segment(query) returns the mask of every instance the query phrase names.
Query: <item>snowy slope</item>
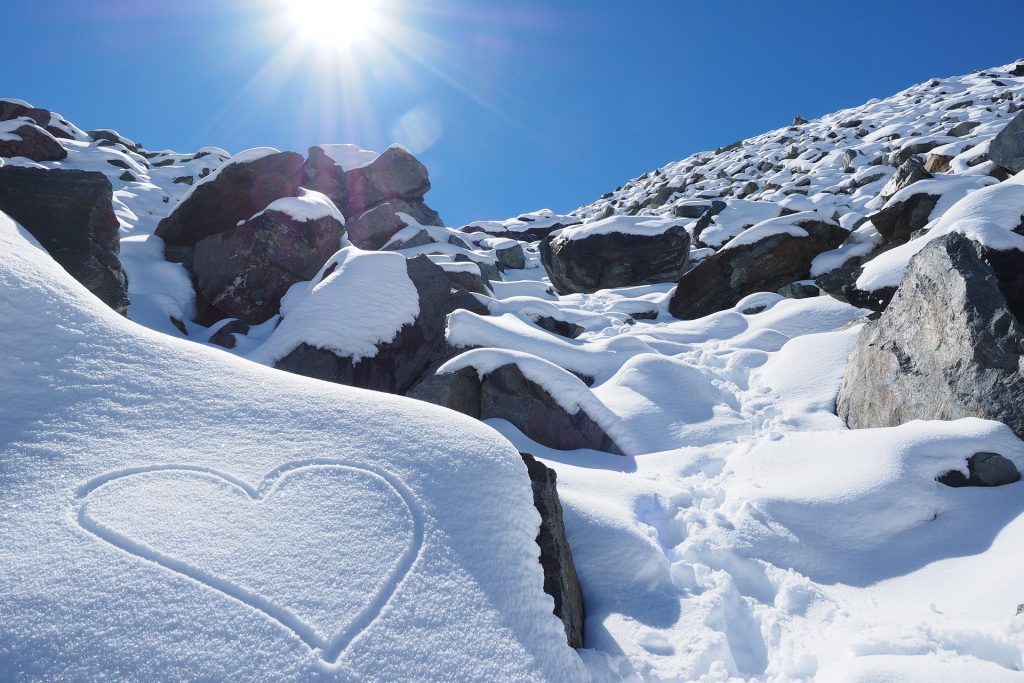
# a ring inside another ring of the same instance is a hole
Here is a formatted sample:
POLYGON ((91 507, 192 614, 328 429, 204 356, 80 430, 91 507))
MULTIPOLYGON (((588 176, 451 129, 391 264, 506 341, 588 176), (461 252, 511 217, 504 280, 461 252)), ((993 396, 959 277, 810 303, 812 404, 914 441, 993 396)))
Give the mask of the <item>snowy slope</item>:
POLYGON ((515 450, 480 423, 411 400, 303 379, 143 329, 113 313, 75 282, 12 221, 0 215, 0 308, 5 330, 0 342, 0 536, 4 538, 0 607, 0 680, 17 680, 438 680, 572 680, 582 678, 581 662, 567 644, 543 587, 535 537, 539 523, 522 462, 515 450))

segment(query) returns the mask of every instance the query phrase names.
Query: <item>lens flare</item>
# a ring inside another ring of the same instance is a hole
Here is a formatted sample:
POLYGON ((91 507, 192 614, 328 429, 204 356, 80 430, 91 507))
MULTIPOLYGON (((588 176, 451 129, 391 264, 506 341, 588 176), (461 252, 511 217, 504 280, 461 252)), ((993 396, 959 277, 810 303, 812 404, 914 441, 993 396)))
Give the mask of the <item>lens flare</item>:
POLYGON ((380 19, 378 3, 373 0, 289 0, 288 15, 302 38, 326 47, 345 47, 355 40, 364 39, 375 31, 380 19))

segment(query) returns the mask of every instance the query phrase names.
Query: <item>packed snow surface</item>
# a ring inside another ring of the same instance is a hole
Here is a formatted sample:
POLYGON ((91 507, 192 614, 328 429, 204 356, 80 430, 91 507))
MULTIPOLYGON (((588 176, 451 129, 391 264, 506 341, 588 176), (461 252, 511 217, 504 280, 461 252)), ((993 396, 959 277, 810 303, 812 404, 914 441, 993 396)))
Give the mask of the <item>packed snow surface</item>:
POLYGON ((325 194, 300 187, 300 195, 296 197, 285 197, 275 200, 263 210, 252 217, 251 220, 268 211, 275 211, 286 215, 298 222, 306 222, 331 217, 344 225, 345 221, 343 214, 325 194))

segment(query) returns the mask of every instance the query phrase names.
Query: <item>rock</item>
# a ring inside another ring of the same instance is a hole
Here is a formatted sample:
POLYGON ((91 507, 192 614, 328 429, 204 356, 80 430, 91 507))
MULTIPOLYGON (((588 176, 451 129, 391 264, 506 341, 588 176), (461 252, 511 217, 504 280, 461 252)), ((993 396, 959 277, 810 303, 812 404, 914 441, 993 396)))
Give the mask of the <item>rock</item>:
POLYGON ((843 266, 819 275, 815 278, 815 282, 821 290, 838 300, 848 303, 859 308, 869 309, 878 312, 885 310, 896 291, 896 287, 887 287, 872 291, 861 290, 856 285, 856 281, 862 271, 859 262, 843 266))
POLYGON ((132 151, 138 153, 141 148, 138 144, 115 131, 110 129, 99 129, 86 132, 94 141, 104 141, 119 144, 132 151))
POLYGON ((936 478, 939 483, 952 487, 993 487, 1013 483, 1020 480, 1021 476, 1014 463, 999 454, 987 452, 979 452, 967 459, 967 467, 969 476, 965 477, 960 470, 951 470, 936 478))
POLYGON ((924 169, 930 173, 943 173, 950 171, 950 163, 954 157, 936 153, 930 153, 926 159, 924 169))
MULTIPOLYGON (((559 294, 594 292, 601 289, 674 281, 688 268, 690 237, 683 226, 662 219, 663 227, 653 231, 628 232, 635 221, 621 231, 613 229, 605 231, 600 228, 601 222, 590 223, 580 228, 570 228, 542 239, 539 246, 541 262, 559 294)), ((606 219, 613 222, 611 228, 624 218, 606 219)), ((659 219, 646 219, 653 224, 659 219)))
POLYGON ((929 172, 925 170, 923 164, 915 158, 911 158, 901 164, 897 169, 895 173, 881 191, 880 196, 886 201, 891 197, 901 190, 920 180, 928 179, 933 177, 929 172))
POLYGON ((406 396, 445 407, 460 412, 476 419, 480 419, 480 382, 475 368, 467 367, 451 373, 439 374, 435 372, 426 372, 424 378, 406 392, 406 396))
POLYGON ((403 147, 395 145, 390 147, 375 160, 366 166, 345 172, 346 196, 340 208, 346 216, 359 214, 388 200, 402 199, 412 203, 422 200, 431 187, 426 167, 403 147))
POLYGON ((851 428, 894 426, 912 420, 948 420, 971 416, 1002 421, 1019 436, 1024 436, 1024 376, 1021 371, 1024 352, 1024 330, 1019 321, 1024 309, 1024 254, 1013 250, 1002 252, 988 250, 955 232, 929 242, 913 259, 890 305, 878 320, 865 326, 854 347, 839 395, 837 412, 851 428))
POLYGON ((203 239, 231 229, 261 211, 276 199, 295 196, 301 183, 303 158, 294 152, 279 152, 250 161, 228 162, 212 178, 194 186, 186 196, 158 226, 155 233, 171 246, 191 246, 203 239))
POLYGON ((525 253, 520 242, 513 242, 513 243, 495 248, 495 256, 500 266, 509 269, 524 269, 526 265, 526 260, 525 253))
POLYGON ((821 290, 816 285, 799 282, 795 282, 784 286, 776 291, 779 295, 787 298, 800 299, 820 296, 821 290))
POLYGON ((884 238, 887 243, 905 241, 910 238, 911 233, 924 227, 929 221, 929 217, 940 199, 940 194, 915 193, 898 201, 889 201, 877 212, 869 217, 875 227, 884 238))
POLYGON ((980 125, 980 122, 974 121, 962 121, 951 128, 946 134, 953 137, 962 137, 968 134, 980 125))
POLYGON ((19 102, 8 100, 0 100, 0 121, 7 121, 23 117, 31 120, 41 127, 47 127, 51 119, 51 114, 48 110, 27 106, 19 102))
POLYGON ((557 473, 526 453, 521 453, 532 484, 534 503, 541 517, 541 525, 536 539, 540 550, 540 562, 544 571, 544 591, 554 599, 554 614, 563 622, 569 647, 580 648, 584 647, 584 627, 585 617, 583 599, 570 548, 566 537, 562 509, 557 491, 557 473))
POLYGON ((8 132, 20 138, 19 140, 8 140, 0 139, 0 157, 8 158, 23 157, 37 162, 50 161, 58 161, 66 159, 68 153, 60 144, 52 134, 27 120, 24 124, 8 132))
POLYGON ((411 202, 397 197, 378 205, 348 222, 347 226, 350 240, 358 247, 368 250, 378 250, 398 232, 406 227, 406 222, 396 214, 405 213, 422 225, 443 225, 438 214, 421 202, 411 202))
POLYGON ((759 225, 770 228, 777 220, 779 226, 791 226, 806 232, 807 236, 798 237, 783 231, 770 233, 752 243, 729 244, 682 275, 669 304, 669 311, 673 316, 683 319, 695 319, 732 306, 751 293, 765 291, 774 292, 793 282, 810 278, 810 263, 818 254, 838 247, 848 235, 838 224, 811 213, 782 217, 759 225))
POLYGON ((1024 112, 1017 114, 990 142, 988 152, 988 158, 1012 174, 1018 173, 1024 169, 1024 112))
POLYGON ((579 337, 585 330, 585 328, 577 324, 562 320, 549 316, 537 316, 532 319, 535 324, 544 329, 557 335, 572 339, 579 337))
POLYGON ((113 211, 113 190, 109 181, 102 173, 60 169, 50 170, 9 166, 0 167, 0 208, 31 233, 59 264, 95 295, 119 313, 124 314, 129 304, 127 293, 127 279, 119 260, 119 223, 113 211))
POLYGON ((713 200, 710 202, 695 202, 691 201, 678 204, 672 207, 673 215, 680 218, 701 218, 706 212, 710 211, 712 217, 724 210, 727 206, 726 202, 719 200, 713 200))
POLYGON ((353 363, 352 358, 339 356, 330 351, 302 344, 275 364, 276 368, 327 381, 393 393, 405 393, 424 373, 425 369, 435 361, 440 349, 444 347, 444 336, 447 315, 458 308, 464 308, 485 316, 488 310, 471 295, 463 290, 452 292, 452 282, 441 267, 435 264, 424 255, 406 261, 407 274, 418 291, 419 312, 413 324, 403 326, 391 342, 379 344, 377 355, 353 363))
POLYGON ((264 322, 277 313, 281 298, 294 283, 312 279, 323 265, 340 247, 345 228, 336 218, 329 216, 313 220, 300 221, 281 211, 268 209, 243 224, 201 240, 197 243, 190 265, 198 290, 209 303, 225 316, 237 318, 245 323, 256 324, 264 322))
POLYGON ((398 251, 427 245, 436 243, 426 230, 420 229, 411 236, 407 238, 400 236, 396 233, 384 248, 393 251, 398 251))
POLYGON ((797 114, 793 119, 792 126, 797 126, 807 124, 808 120, 797 114))
POLYGON ((247 335, 250 329, 249 325, 237 319, 233 319, 220 327, 209 338, 209 342, 229 349, 233 348, 237 345, 236 334, 247 335))

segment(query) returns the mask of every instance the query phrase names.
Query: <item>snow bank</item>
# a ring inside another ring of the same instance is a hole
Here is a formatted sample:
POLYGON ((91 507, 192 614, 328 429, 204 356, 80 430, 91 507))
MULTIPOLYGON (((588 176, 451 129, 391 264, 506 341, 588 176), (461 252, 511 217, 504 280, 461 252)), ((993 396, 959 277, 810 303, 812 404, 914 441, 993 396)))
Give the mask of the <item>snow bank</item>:
POLYGON ((329 260, 313 280, 293 285, 282 299, 280 311, 283 319, 268 340, 248 356, 250 360, 271 365, 303 344, 331 351, 342 357, 352 357, 354 363, 377 354, 379 344, 393 341, 402 327, 413 323, 419 313, 418 291, 407 275, 405 258, 398 254, 383 252, 365 252, 355 247, 346 247, 329 260))
POLYGON ((298 222, 305 222, 332 217, 343 225, 345 224, 344 216, 327 196, 319 192, 299 187, 300 195, 297 197, 285 197, 275 200, 263 210, 251 217, 250 221, 254 219, 268 211, 274 211, 285 214, 298 222))

